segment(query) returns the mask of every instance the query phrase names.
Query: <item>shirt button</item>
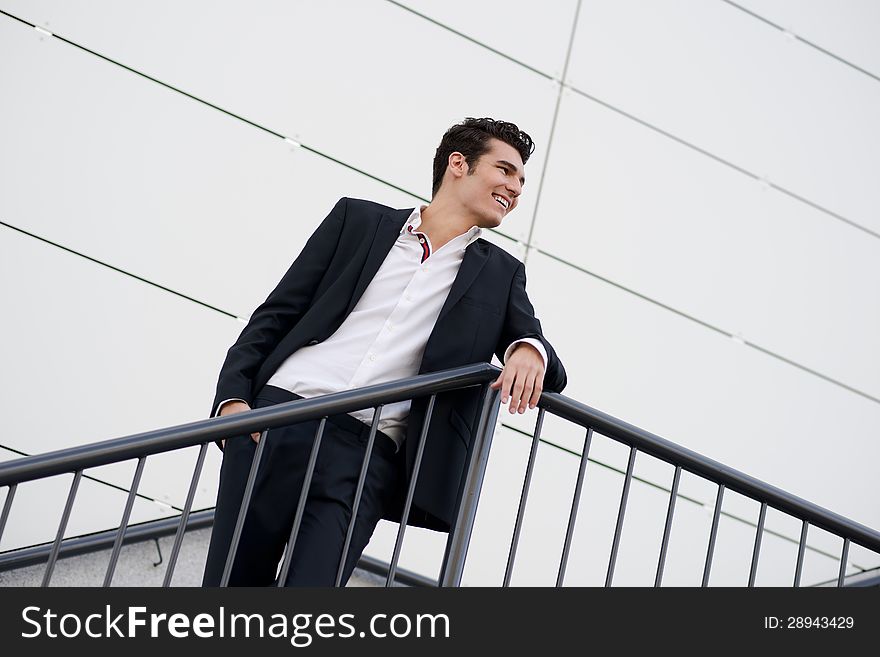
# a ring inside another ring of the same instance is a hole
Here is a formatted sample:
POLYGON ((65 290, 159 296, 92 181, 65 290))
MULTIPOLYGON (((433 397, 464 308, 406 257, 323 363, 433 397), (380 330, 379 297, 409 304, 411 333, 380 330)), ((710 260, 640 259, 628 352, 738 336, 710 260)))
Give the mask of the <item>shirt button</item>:
POLYGON ((392 323, 389 322, 387 325, 388 330, 393 330, 394 327, 392 323))
POLYGON ((376 360, 376 356, 375 354, 371 354, 370 353, 369 358, 371 361, 375 361, 376 360))

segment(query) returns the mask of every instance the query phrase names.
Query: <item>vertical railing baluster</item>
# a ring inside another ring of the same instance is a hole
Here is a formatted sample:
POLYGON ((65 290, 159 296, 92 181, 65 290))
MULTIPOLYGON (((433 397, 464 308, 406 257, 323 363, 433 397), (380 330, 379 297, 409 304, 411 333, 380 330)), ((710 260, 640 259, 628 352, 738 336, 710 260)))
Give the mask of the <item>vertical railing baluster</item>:
POLYGON ((14 496, 18 485, 14 483, 7 486, 7 494, 2 512, 0 515, 0 541, 1 541, 10 512, 14 496))
POLYGON ((204 462, 209 443, 203 443, 201 446, 192 478, 190 484, 185 504, 176 533, 174 541, 165 574, 163 580, 163 587, 169 587, 171 583, 174 571, 185 532, 204 462))
POLYGON ((606 576, 605 587, 610 587, 612 582, 613 574, 621 536, 625 513, 632 477, 637 450, 635 446, 631 446, 630 453, 619 509, 618 515, 609 563, 606 576))
POLYGON ((41 586, 48 587, 60 549, 60 548, 80 481, 82 476, 82 470, 76 470, 69 492, 67 500, 52 548, 48 559, 47 566, 41 586))
POLYGON ((108 566, 103 583, 103 587, 109 587, 113 577, 126 530, 143 471, 146 458, 147 457, 143 456, 139 458, 120 524, 115 539, 108 566))
POLYGON ((762 502, 760 509, 758 524, 757 524, 755 541, 752 558, 748 586, 749 588, 754 587, 759 556, 762 541, 764 525, 766 516, 767 506, 767 502, 762 502))
POLYGON ((220 584, 221 587, 227 587, 229 581, 240 538, 253 490, 258 469, 265 446, 268 430, 264 430, 257 445, 252 462, 233 534, 220 584))
POLYGON ((335 587, 340 587, 353 534, 363 490, 367 475, 373 447, 377 433, 380 415, 383 405, 374 408, 374 414, 366 447, 353 502, 351 515, 340 559, 335 582, 335 587))
POLYGON ((579 469, 569 517, 563 549, 557 576, 556 587, 562 587, 572 540, 587 463, 593 432, 592 427, 588 427, 586 434, 580 462, 579 469))
POLYGON ((513 532, 509 549, 509 553, 502 586, 508 588, 510 581, 524 517, 524 513, 530 488, 531 481, 542 429, 545 412, 545 408, 539 408, 524 479, 513 532))
POLYGON ((848 554, 850 543, 850 538, 845 538, 844 540, 839 571, 837 585, 839 588, 844 586, 846 566, 848 559, 848 554))
POLYGON ((286 549, 282 567, 278 577, 277 586, 281 588, 285 586, 297 538, 305 508, 309 490, 313 476, 323 434, 327 420, 326 416, 321 419, 314 439, 294 519, 286 549))
POLYGON ((411 479, 408 488, 400 523, 386 580, 385 587, 393 586, 394 579, 409 515, 427 438, 428 430, 437 394, 432 394, 429 400, 420 436, 411 479))
POLYGON ((500 404, 500 390, 491 389, 491 384, 485 383, 481 389, 481 404, 476 429, 468 447, 466 466, 459 485, 455 513, 447 540, 438 583, 440 587, 456 587, 460 586, 464 571, 467 553, 472 535, 484 478, 487 468, 495 429, 498 423, 498 415, 500 404))
POLYGON ((722 503, 725 486, 721 483, 718 489, 709 543, 701 586, 706 588, 708 585, 709 577, 714 550, 722 503))
POLYGON ((657 570, 655 577, 654 587, 660 587, 665 564, 665 562, 672 525, 675 506, 681 473, 681 466, 677 465, 675 468, 672 487, 668 506, 666 519, 657 570))
POLYGON ((807 535, 809 525, 807 521, 803 519, 800 539, 793 587, 798 588, 800 585, 807 535))

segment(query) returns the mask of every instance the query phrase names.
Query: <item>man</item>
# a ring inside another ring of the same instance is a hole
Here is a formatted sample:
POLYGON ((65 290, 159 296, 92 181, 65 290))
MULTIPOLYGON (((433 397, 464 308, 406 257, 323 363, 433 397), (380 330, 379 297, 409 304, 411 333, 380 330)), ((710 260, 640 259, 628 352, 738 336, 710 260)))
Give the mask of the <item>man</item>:
MULTIPOLYGON (((505 367, 493 384, 512 413, 534 408, 543 390, 561 391, 567 382, 564 368, 544 336, 525 291, 525 271, 521 261, 479 237, 483 229, 497 227, 517 205, 525 181, 524 166, 534 148, 531 138, 510 122, 469 118, 447 130, 435 154, 431 204, 401 211, 363 200, 342 198, 316 230, 277 287, 252 315, 221 368, 212 414, 227 415, 303 397, 307 398, 491 359, 495 352, 505 367)), ((328 418, 285 585, 327 586, 335 583, 373 409, 328 418)), ((317 420, 269 431, 231 575, 229 585, 271 585, 291 529, 317 424, 317 420)), ((399 521, 426 409, 425 398, 383 406, 343 578, 346 582, 380 518, 399 521)), ((478 417, 479 389, 471 388, 437 395, 408 524, 449 531, 468 446, 478 417)), ((219 585, 259 433, 226 440, 214 525, 203 584, 219 585)))

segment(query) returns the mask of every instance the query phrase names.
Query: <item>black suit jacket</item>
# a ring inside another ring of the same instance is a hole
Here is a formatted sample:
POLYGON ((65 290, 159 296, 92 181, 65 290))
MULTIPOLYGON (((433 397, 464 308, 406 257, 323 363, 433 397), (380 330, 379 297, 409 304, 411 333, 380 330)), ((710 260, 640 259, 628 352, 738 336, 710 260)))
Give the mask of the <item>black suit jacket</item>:
MULTIPOLYGON (((302 251, 267 299, 257 308, 226 357, 220 373, 211 416, 221 401, 237 397, 250 403, 286 358, 300 347, 325 340, 335 332, 355 306, 392 247, 413 209, 396 210, 370 201, 342 198, 311 236, 302 251)), ((427 373, 476 362, 489 362, 494 352, 501 360, 507 347, 518 338, 539 338, 546 349, 548 358, 543 389, 560 392, 566 384, 566 373, 550 343, 545 339, 525 289, 526 281, 524 263, 482 238, 468 245, 458 272, 425 347, 419 373, 427 373)), ((437 394, 409 523, 443 531, 449 530, 468 447, 478 417, 479 387, 437 394)), ((400 468, 406 468, 408 482, 427 405, 425 398, 412 401, 404 446, 398 454, 400 468)), ((399 522, 405 493, 404 487, 398 493, 400 503, 385 517, 399 522)))

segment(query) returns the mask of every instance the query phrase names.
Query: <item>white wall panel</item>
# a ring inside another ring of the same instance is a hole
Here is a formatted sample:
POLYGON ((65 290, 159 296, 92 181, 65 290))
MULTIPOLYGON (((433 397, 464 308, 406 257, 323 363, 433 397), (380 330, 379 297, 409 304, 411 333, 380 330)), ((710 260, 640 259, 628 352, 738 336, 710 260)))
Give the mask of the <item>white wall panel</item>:
POLYGON ((880 304, 874 302, 880 280, 880 243, 820 212, 576 94, 566 90, 556 129, 566 138, 557 140, 546 173, 533 241, 540 248, 596 274, 863 391, 880 398, 880 304))
MULTIPOLYGON (((462 38, 450 49, 450 33, 388 2, 328 2, 311 0, 294 3, 275 2, 257 6, 203 1, 183 4, 166 1, 135 8, 106 0, 83 6, 6 2, 7 11, 37 24, 49 23, 48 29, 135 69, 422 196, 430 196, 431 162, 443 131, 466 116, 492 116, 515 122, 539 144, 530 164, 529 184, 537 186, 559 85, 462 38), (161 34, 161 48, 157 48, 156 35, 161 34)), ((524 197, 516 216, 530 219, 535 196, 524 197)))
MULTIPOLYGON (((465 116, 494 116, 519 123, 538 143, 521 206, 489 240, 520 258, 531 225, 558 85, 391 2, 152 3, 148 5, 2 0, 1 8, 194 96, 189 98, 99 57, 0 15, 0 94, 16 100, 0 109, 0 219, 238 316, 246 316, 266 296, 338 196, 356 196, 408 208, 418 200, 220 111, 227 110, 421 196, 430 194, 431 160, 442 131, 465 116)), ((877 306, 865 307, 878 277, 874 239, 572 93, 566 91, 536 229, 540 248, 877 394, 877 306)), ((529 291, 543 326, 570 373, 565 394, 858 521, 880 527, 872 486, 880 405, 802 372, 532 250, 528 262, 529 291)), ((876 230, 879 87, 867 77, 725 4, 583 1, 568 83, 876 230)), ((0 305, 8 321, 0 347, 7 374, 0 385, 8 448, 36 453, 205 418, 222 359, 243 325, 213 310, 5 227, 0 233, 0 305)), ((408 0, 404 4, 537 69, 560 75, 576 0, 537 9, 526 3, 442 4, 408 0)), ((513 416, 502 409, 464 580, 470 586, 501 582, 526 463, 536 412, 513 416)), ((542 444, 513 583, 553 585, 578 466, 577 455, 542 444)), ((602 436, 595 437, 566 580, 567 585, 602 585, 629 451, 602 436)), ((651 585, 673 472, 670 465, 639 455, 613 584, 651 585)), ((699 585, 716 487, 687 475, 683 481, 663 584, 699 585)), ((711 585, 742 585, 747 578, 758 505, 727 492, 711 585)), ((70 477, 23 485, 0 550, 52 538, 70 477)), ((134 520, 167 516, 183 503, 197 450, 191 449, 148 459, 134 520)), ((800 523, 771 512, 758 575, 759 585, 790 585, 800 523)), ((67 535, 116 527, 126 495, 97 482, 86 482, 67 535)), ((447 535, 409 527, 399 565, 437 578, 447 535)), ((835 577, 839 539, 811 530, 804 583, 835 577)), ((548 416, 542 437, 579 453, 584 429, 548 416)), ((221 453, 210 448, 195 508, 213 505, 221 453)), ((381 521, 365 554, 389 560, 398 526, 381 521)), ((124 489, 130 484, 134 463, 101 467, 90 474, 124 489)), ((880 566, 880 556, 853 547, 850 568, 880 566)))
POLYGON ((400 3, 446 26, 558 79, 561 78, 577 4, 575 0, 558 0, 540 4, 526 0, 483 0, 479 2, 468 2, 464 0, 448 0, 441 2, 426 0, 402 0, 400 3))
POLYGON ((672 2, 586 0, 582 6, 569 71, 569 83, 586 92, 779 185, 875 231, 880 231, 880 188, 875 184, 880 154, 880 86, 877 81, 780 32, 726 3, 691 0, 672 2))
POLYGON ((571 375, 564 394, 870 526, 880 525, 873 493, 873 465, 879 457, 876 437, 880 419, 879 405, 812 376, 586 275, 573 275, 566 266, 538 253, 529 257, 531 295, 543 310, 545 331, 571 375), (566 280, 571 293, 564 299, 559 295, 559 280, 566 280))
POLYGON ((4 106, 0 137, 5 157, 0 162, 0 219, 6 222, 238 316, 247 317, 277 283, 314 229, 341 196, 370 198, 397 207, 413 206, 420 201, 317 155, 290 146, 281 139, 55 40, 40 41, 35 32, 0 16, 0 41, 26 66, 0 64, 0 90, 17 101, 4 106))
MULTIPOLYGON (((0 408, 6 423, 2 444, 31 455, 207 418, 222 357, 243 326, 237 321, 5 227, 0 234, 0 280, 4 280, 0 305, 7 320, 0 343, 0 359, 6 365, 0 385, 0 408)), ((156 499, 182 507, 195 461, 194 449, 148 458, 140 491, 156 499)), ((208 453, 196 506, 214 505, 220 452, 212 446, 208 453)), ((129 464, 122 463, 99 469, 106 480, 128 489, 133 471, 129 464)))
POLYGON ((849 61, 875 75, 880 75, 880 44, 877 37, 880 32, 880 5, 874 0, 735 0, 737 4, 832 53, 849 61))

